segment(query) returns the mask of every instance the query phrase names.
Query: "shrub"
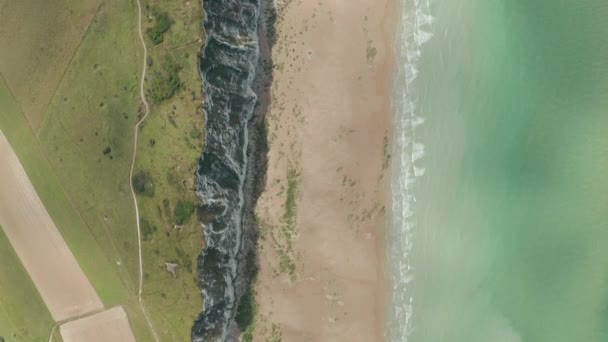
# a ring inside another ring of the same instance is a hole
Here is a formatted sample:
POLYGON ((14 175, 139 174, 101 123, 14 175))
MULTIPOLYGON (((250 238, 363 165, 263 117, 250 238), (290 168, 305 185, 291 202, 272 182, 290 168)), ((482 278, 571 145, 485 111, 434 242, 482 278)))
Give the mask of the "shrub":
POLYGON ((157 227, 150 224, 146 219, 142 218, 140 218, 140 229, 144 240, 147 240, 149 236, 150 236, 155 232, 157 231, 157 227))
POLYGON ((246 331, 253 322, 254 317, 255 313, 255 307, 256 305, 253 291, 250 286, 246 293, 242 296, 238 306, 236 315, 235 316, 235 320, 237 324, 242 332, 246 331))
POLYGON ((174 211, 174 215, 175 221, 177 225, 182 225, 186 223, 190 218, 194 212, 195 208, 195 204, 188 201, 179 200, 176 205, 174 211))
POLYGON ((253 330, 252 328, 248 328, 242 335, 242 342, 252 342, 253 340, 253 330))
POLYGON ((171 26, 172 22, 167 12, 155 12, 155 26, 149 29, 147 33, 149 37, 155 45, 157 45, 163 42, 163 35, 171 26))
POLYGON ((192 265, 193 265, 192 261, 188 255, 179 247, 175 248, 176 253, 178 256, 178 263, 185 269, 190 273, 192 273, 192 265))
POLYGON ((201 137, 202 133, 196 126, 193 126, 190 132, 190 137, 194 139, 199 139, 201 137))
POLYGON ((247 280, 245 292, 241 295, 236 312, 235 319, 242 334, 241 338, 243 342, 249 342, 253 341, 254 322, 257 309, 257 305, 255 296, 254 285, 256 281, 258 272, 256 257, 254 250, 249 250, 245 263, 245 268, 247 280))
POLYGON ((170 204, 170 200, 166 198, 162 200, 162 202, 165 215, 167 216, 171 216, 170 204))
POLYGON ((174 169, 167 171, 167 182, 176 189, 179 190, 183 189, 182 188, 180 185, 179 177, 177 171, 174 169))
POLYGON ((155 105, 171 98, 175 93, 181 89, 182 84, 178 73, 182 70, 182 66, 168 59, 162 64, 161 69, 150 74, 150 80, 148 84, 148 94, 155 105))
POLYGON ((162 102, 171 98, 181 87, 181 81, 177 72, 173 73, 161 72, 157 71, 151 74, 151 78, 148 89, 149 95, 153 103, 156 104, 162 103, 162 102))
POLYGON ((299 179, 300 174, 291 166, 288 171, 287 179, 288 183, 287 190, 285 205, 285 211, 283 216, 283 220, 286 224, 289 229, 293 229, 295 225, 296 218, 297 202, 299 179))
POLYGON ((154 195, 154 185, 152 177, 148 171, 140 171, 134 175, 132 180, 134 191, 139 194, 151 197, 155 196, 154 195))

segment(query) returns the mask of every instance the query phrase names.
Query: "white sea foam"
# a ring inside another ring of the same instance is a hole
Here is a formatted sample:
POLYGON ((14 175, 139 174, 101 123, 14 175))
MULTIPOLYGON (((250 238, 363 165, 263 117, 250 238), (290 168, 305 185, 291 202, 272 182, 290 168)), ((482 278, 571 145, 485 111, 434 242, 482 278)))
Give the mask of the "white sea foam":
POLYGON ((428 0, 402 0, 402 16, 397 49, 400 62, 394 95, 395 111, 394 125, 395 131, 393 152, 392 209, 392 228, 389 232, 387 247, 389 267, 393 283, 392 305, 389 309, 389 322, 386 334, 387 340, 406 342, 411 332, 411 325, 414 312, 414 299, 407 287, 415 278, 413 266, 409 263, 413 245, 413 235, 415 215, 413 208, 415 197, 412 190, 417 178, 424 175, 425 170, 421 165, 425 151, 423 143, 417 140, 415 129, 424 123, 424 118, 417 116, 415 93, 415 84, 420 72, 417 64, 422 56, 422 46, 433 37, 431 28, 433 21, 428 0))

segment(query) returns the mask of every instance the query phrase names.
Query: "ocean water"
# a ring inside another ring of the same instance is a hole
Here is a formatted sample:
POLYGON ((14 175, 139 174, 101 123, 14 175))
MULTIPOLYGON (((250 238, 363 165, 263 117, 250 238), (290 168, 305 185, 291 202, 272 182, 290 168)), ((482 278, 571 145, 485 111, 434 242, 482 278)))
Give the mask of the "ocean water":
POLYGON ((388 306, 386 340, 417 342, 579 342, 608 341, 608 0, 403 0, 403 16, 399 41, 400 71, 395 88, 395 137, 393 145, 392 222, 388 232, 387 261, 394 292, 388 306))

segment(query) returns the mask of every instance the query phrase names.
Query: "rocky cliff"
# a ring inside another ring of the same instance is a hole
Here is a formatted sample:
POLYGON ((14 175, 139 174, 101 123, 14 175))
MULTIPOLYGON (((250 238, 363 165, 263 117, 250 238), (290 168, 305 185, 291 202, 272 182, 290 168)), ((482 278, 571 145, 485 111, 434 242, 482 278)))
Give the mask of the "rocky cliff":
POLYGON ((258 24, 261 3, 257 0, 203 0, 205 14, 204 25, 206 36, 200 59, 200 68, 205 98, 204 108, 205 122, 205 146, 197 172, 197 194, 200 200, 198 216, 203 225, 206 245, 198 259, 199 281, 203 297, 203 310, 192 328, 192 341, 226 341, 230 323, 233 319, 238 296, 235 286, 239 272, 238 261, 242 243, 244 207, 247 195, 244 189, 247 176, 249 139, 249 126, 258 98, 252 89, 259 57, 258 24))

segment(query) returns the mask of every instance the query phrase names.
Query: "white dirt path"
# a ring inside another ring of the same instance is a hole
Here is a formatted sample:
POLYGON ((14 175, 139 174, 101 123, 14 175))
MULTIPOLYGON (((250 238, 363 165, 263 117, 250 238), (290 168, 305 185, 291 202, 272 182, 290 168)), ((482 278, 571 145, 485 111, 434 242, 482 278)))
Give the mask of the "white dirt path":
POLYGON ((136 214, 136 223, 138 239, 139 271, 138 301, 141 309, 145 316, 147 322, 156 342, 160 341, 159 339, 143 301, 142 297, 143 287, 143 264, 140 221, 139 209, 137 199, 132 182, 137 154, 138 138, 139 129, 141 125, 149 115, 149 105, 146 99, 144 88, 145 84, 145 78, 147 70, 147 49, 142 30, 142 9, 140 0, 137 0, 138 10, 138 31, 141 43, 144 50, 142 68, 142 74, 140 82, 140 96, 145 110, 144 114, 136 124, 134 131, 134 135, 133 156, 130 169, 130 189, 136 214))

